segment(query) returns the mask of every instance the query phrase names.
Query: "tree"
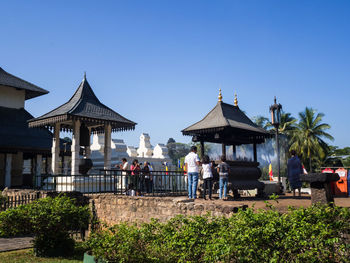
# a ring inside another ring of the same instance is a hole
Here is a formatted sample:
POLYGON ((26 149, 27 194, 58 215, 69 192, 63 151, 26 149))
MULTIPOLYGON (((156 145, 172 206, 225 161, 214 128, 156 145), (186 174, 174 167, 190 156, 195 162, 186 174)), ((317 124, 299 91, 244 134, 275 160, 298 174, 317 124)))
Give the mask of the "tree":
POLYGON ((188 144, 180 143, 175 142, 175 140, 171 138, 169 138, 167 145, 169 157, 172 159, 172 162, 175 166, 177 163, 177 161, 186 155, 187 155, 190 150, 190 146, 188 144))
POLYGON ((304 111, 299 113, 299 122, 297 123, 295 131, 292 132, 292 144, 290 148, 296 150, 297 153, 302 156, 302 160, 308 161, 309 170, 312 171, 312 160, 325 158, 328 146, 324 139, 335 140, 326 130, 330 129, 330 125, 326 123, 322 123, 323 113, 317 113, 313 108, 306 107, 304 111))
POLYGON ((271 125, 269 122, 269 119, 263 116, 259 115, 258 116, 254 116, 252 119, 255 124, 262 128, 267 130, 270 129, 271 125))
POLYGON ((167 144, 174 143, 176 142, 173 138, 169 138, 167 144))

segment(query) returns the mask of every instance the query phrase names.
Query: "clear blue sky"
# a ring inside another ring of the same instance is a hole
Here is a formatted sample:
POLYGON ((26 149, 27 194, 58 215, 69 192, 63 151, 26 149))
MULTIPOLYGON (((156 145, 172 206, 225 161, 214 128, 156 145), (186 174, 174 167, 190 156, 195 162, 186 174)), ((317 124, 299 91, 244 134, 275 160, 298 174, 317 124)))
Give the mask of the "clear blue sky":
POLYGON ((26 108, 36 117, 43 114, 67 101, 78 86, 86 70, 89 83, 101 101, 124 116, 138 123, 136 130, 132 132, 115 133, 112 137, 124 139, 128 145, 138 145, 140 132, 150 133, 152 145, 159 142, 166 143, 169 137, 181 142, 190 142, 190 137, 183 137, 180 131, 203 117, 217 103, 218 87, 222 86, 224 102, 233 103, 235 90, 238 95, 239 105, 249 116, 262 115, 269 116, 268 109, 276 95, 285 110, 295 116, 308 105, 326 114, 324 121, 332 126, 330 132, 335 138, 333 144, 342 147, 349 146, 350 68, 350 1, 262 1, 208 1, 180 0, 168 1, 10 1, 1 1, 0 67, 51 92, 47 95, 27 101, 26 108))

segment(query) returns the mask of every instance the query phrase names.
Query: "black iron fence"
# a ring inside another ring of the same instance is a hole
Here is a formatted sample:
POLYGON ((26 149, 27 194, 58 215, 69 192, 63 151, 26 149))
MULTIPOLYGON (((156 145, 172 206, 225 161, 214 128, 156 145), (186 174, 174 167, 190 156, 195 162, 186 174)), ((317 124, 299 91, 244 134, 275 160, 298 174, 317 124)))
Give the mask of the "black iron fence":
POLYGON ((0 211, 4 211, 10 208, 18 207, 18 206, 30 203, 40 198, 40 193, 35 193, 33 194, 24 194, 17 196, 2 196, 0 200, 0 211))
POLYGON ((185 176, 183 171, 157 171, 141 172, 125 171, 110 169, 112 170, 100 170, 98 174, 84 175, 42 175, 34 177, 34 184, 36 189, 40 190, 64 192, 76 191, 88 194, 91 193, 111 193, 129 195, 185 195, 187 191, 187 176, 185 176))

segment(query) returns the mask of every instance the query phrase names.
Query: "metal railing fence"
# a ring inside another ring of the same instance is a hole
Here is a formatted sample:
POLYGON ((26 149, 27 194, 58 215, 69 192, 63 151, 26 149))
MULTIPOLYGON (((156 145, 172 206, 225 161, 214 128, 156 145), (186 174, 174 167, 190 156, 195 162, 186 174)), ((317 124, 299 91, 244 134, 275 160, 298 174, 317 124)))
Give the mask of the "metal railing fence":
POLYGON ((28 204, 34 201, 39 199, 41 197, 40 193, 35 193, 33 194, 24 194, 17 196, 18 195, 12 196, 5 196, 1 197, 0 202, 0 211, 4 211, 10 208, 14 208, 19 206, 22 205, 28 204))
POLYGON ((63 192, 68 192, 75 191, 88 194, 93 193, 111 193, 129 195, 185 195, 187 191, 187 177, 183 171, 158 171, 140 172, 124 171, 111 169, 109 170, 100 170, 98 174, 82 175, 45 175, 35 176, 34 181, 34 188, 40 190, 63 192))

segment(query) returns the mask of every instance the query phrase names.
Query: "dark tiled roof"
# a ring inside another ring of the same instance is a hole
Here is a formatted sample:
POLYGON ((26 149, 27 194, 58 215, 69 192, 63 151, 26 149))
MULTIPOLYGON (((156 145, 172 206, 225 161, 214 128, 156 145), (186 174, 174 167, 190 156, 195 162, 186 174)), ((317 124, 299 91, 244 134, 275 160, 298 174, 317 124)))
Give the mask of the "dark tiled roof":
MULTIPOLYGON (((30 119, 34 117, 24 109, 14 109, 10 108, 0 107, 0 151, 3 151, 4 149, 16 151, 23 151, 35 153, 36 152, 43 152, 50 153, 52 144, 52 134, 49 130, 41 128, 29 128, 27 122, 30 119)), ((61 140, 61 149, 63 149, 63 145, 61 140)))
MULTIPOLYGON (((85 77, 74 94, 68 102, 49 112, 37 118, 33 119, 29 122, 30 127, 41 126, 52 126, 55 122, 69 120, 75 118, 80 119, 89 123, 100 123, 102 128, 103 123, 110 123, 113 130, 121 130, 134 129, 136 123, 133 122, 125 118, 100 102, 94 93, 85 77)), ((66 129, 71 129, 71 126, 67 126, 66 129)))
POLYGON ((23 90, 25 90, 25 100, 29 99, 49 93, 48 91, 41 88, 35 85, 15 76, 10 74, 5 71, 0 67, 0 85, 7 86, 23 90))
POLYGON ((189 133, 197 131, 211 129, 220 128, 224 128, 229 127, 254 132, 262 134, 268 134, 268 132, 263 129, 259 127, 254 123, 240 110, 238 106, 234 106, 223 102, 218 102, 216 106, 200 121, 190 126, 182 131, 184 133, 189 133))
POLYGON ((200 121, 188 127, 182 131, 183 135, 200 136, 205 136, 219 132, 224 132, 225 134, 230 136, 235 134, 240 136, 240 138, 249 138, 250 141, 254 141, 254 138, 259 138, 260 143, 264 137, 270 137, 270 133, 258 126, 254 123, 240 110, 238 106, 234 106, 223 102, 218 102, 216 106, 200 121))

